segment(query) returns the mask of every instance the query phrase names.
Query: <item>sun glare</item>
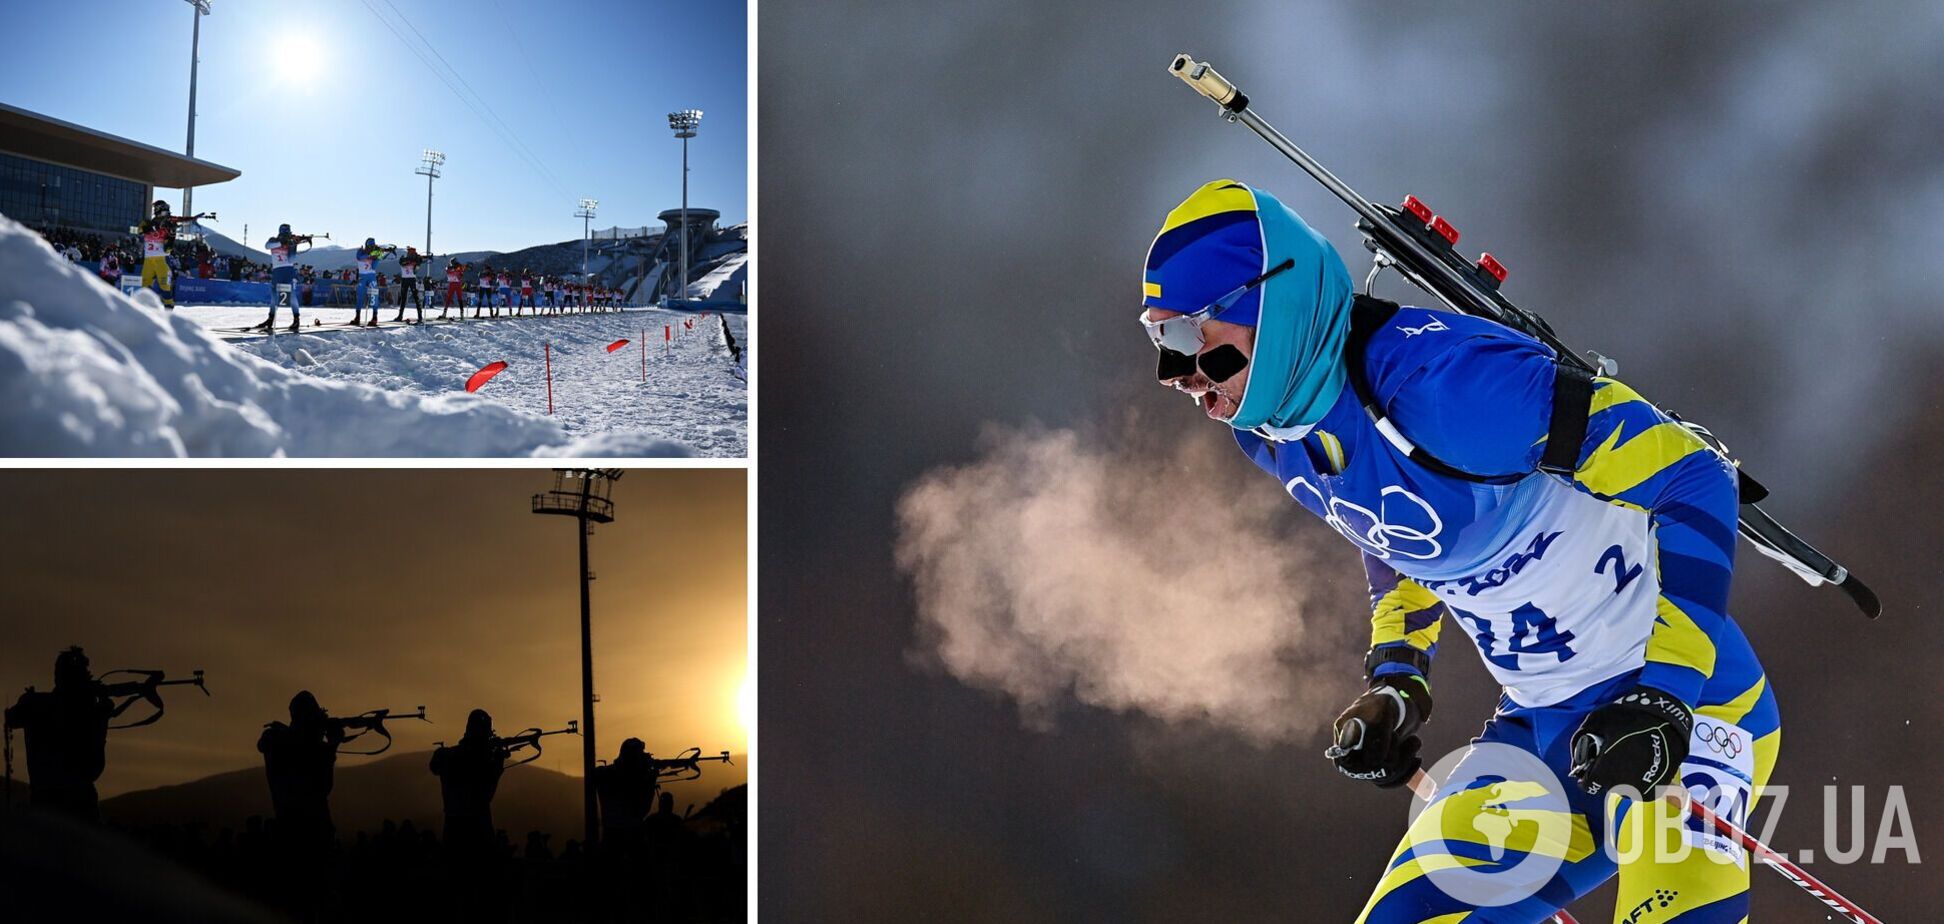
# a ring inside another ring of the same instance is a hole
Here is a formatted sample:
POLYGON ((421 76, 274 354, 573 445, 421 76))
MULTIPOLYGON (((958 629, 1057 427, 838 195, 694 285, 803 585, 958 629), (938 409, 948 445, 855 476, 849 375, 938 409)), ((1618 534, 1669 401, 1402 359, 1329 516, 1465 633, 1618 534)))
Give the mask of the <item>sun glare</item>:
POLYGON ((278 83, 289 86, 303 87, 316 85, 322 81, 323 76, 324 54, 322 46, 314 39, 301 31, 292 29, 281 36, 271 45, 273 58, 270 63, 278 83))
POLYGON ((753 686, 753 679, 751 675, 745 674, 737 692, 737 709, 745 739, 756 726, 756 704, 753 686))

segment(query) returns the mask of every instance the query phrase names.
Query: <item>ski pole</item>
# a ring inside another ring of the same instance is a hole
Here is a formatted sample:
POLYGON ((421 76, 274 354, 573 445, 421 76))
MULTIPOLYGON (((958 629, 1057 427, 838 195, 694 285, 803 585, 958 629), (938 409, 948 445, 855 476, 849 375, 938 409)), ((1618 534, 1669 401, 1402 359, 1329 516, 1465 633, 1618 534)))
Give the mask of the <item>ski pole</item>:
POLYGON ((1879 919, 1871 915, 1744 830, 1713 812, 1699 801, 1689 799, 1690 812, 1707 824, 1724 834, 1764 863, 1775 869, 1789 880, 1856 924, 1883 924, 1879 919))
MULTIPOLYGON (((1881 921, 1739 827, 1713 812, 1699 801, 1688 798, 1688 810, 1705 824, 1724 834, 1744 849, 1834 910, 1838 911, 1855 924, 1882 924, 1881 921)), ((1437 785, 1420 769, 1414 772, 1409 784, 1415 795, 1427 802, 1431 801, 1437 793, 1437 785)), ((1560 917, 1561 924, 1571 924, 1571 917, 1560 917)))
POLYGON ((553 414, 553 396, 551 384, 550 342, 543 342, 543 348, 545 360, 547 394, 548 400, 548 415, 553 414))

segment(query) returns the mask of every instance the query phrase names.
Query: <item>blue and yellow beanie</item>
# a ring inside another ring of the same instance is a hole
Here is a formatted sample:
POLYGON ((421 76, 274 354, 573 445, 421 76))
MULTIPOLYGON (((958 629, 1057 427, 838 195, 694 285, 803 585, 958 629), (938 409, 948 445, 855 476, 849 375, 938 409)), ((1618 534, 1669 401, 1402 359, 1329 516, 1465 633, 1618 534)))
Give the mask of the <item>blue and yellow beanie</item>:
POLYGON ((1347 379, 1342 361, 1355 285, 1333 246, 1273 195, 1228 178, 1204 184, 1168 214, 1148 253, 1143 282, 1143 306, 1185 313, 1196 311, 1287 259, 1295 264, 1244 296, 1219 319, 1258 328, 1249 382, 1231 427, 1248 430, 1265 425, 1281 429, 1311 426, 1323 417, 1338 398, 1347 379))

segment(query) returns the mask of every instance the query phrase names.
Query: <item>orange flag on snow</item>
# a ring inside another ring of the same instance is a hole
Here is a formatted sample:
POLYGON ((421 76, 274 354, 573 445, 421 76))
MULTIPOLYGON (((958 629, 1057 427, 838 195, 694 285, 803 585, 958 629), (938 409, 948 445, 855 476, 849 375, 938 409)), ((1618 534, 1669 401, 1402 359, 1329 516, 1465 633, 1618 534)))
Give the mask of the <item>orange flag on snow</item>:
POLYGON ((470 393, 475 392, 495 376, 507 368, 508 364, 504 361, 496 361, 486 365, 473 374, 466 383, 465 390, 470 393))

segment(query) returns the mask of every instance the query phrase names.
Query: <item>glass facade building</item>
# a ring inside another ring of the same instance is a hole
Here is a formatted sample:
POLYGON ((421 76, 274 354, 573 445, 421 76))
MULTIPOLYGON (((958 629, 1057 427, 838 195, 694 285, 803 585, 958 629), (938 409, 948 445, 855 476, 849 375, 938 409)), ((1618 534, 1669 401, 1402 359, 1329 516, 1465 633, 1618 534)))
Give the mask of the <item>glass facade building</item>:
POLYGON ((143 183, 0 152, 0 213, 34 227, 53 225, 106 234, 124 234, 143 219, 149 186, 143 183))

